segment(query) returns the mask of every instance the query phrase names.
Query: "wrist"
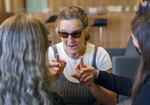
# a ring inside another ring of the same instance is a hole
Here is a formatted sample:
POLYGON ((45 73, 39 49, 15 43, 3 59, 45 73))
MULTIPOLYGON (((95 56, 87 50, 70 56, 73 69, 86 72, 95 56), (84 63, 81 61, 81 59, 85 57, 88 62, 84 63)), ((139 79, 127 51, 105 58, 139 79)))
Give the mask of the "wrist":
POLYGON ((95 70, 94 77, 94 79, 98 79, 98 78, 100 71, 99 70, 95 70))

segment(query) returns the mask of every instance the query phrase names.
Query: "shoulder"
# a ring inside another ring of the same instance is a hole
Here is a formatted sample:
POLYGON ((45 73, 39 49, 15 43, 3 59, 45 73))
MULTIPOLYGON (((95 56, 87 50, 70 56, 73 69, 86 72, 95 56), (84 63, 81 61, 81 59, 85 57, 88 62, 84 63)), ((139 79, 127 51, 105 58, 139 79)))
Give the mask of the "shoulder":
POLYGON ((49 45, 49 49, 53 48, 52 47, 52 46, 56 46, 58 49, 58 47, 62 47, 63 45, 62 41, 61 43, 60 41, 59 43, 51 45, 50 47, 49 45))
POLYGON ((141 92, 147 93, 150 97, 150 90, 149 92, 150 88, 150 79, 149 77, 143 85, 141 89, 141 92))
POLYGON ((148 78, 147 79, 144 83, 141 89, 141 92, 148 93, 149 97, 150 95, 150 90, 149 92, 150 88, 150 77, 148 78))
POLYGON ((56 46, 57 50, 58 50, 62 49, 63 45, 63 43, 61 42, 56 44, 55 44, 51 46, 48 48, 48 52, 53 52, 53 46, 56 46))
POLYGON ((150 98, 149 100, 150 94, 150 77, 143 85, 141 88, 139 95, 137 97, 136 101, 137 105, 148 105, 149 102, 150 104, 150 98))
POLYGON ((50 46, 47 51, 48 57, 49 58, 54 57, 54 52, 55 54, 54 48, 52 46, 56 46, 57 50, 57 52, 63 52, 59 50, 62 50, 63 45, 61 41, 60 43, 58 43, 54 45, 50 46))
POLYGON ((88 49, 92 49, 92 50, 96 48, 97 48, 97 51, 100 52, 104 52, 105 54, 106 50, 102 47, 97 45, 95 45, 91 43, 87 43, 87 47, 88 49))

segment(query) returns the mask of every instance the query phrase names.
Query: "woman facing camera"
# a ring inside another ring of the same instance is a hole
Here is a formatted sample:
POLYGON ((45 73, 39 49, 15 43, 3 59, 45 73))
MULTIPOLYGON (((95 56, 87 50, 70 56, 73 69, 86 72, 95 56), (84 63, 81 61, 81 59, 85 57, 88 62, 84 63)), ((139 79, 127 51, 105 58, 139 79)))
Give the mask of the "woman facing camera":
POLYGON ((72 76, 75 72, 76 66, 80 61, 81 59, 88 64, 102 71, 107 71, 111 69, 112 65, 111 60, 108 54, 104 48, 102 47, 97 47, 93 44, 88 42, 89 37, 88 26, 88 18, 86 13, 82 8, 74 6, 64 8, 58 15, 57 22, 57 31, 59 36, 61 40, 62 41, 54 46, 48 48, 48 57, 50 64, 50 72, 52 77, 58 78, 58 80, 53 83, 50 88, 62 94, 67 105, 91 105, 98 101, 103 104, 107 105, 115 105, 115 94, 110 91, 103 88, 99 86, 94 85, 93 87, 89 87, 88 85, 84 85, 78 80, 72 76), (105 95, 101 94, 106 91, 108 91, 109 94, 105 95), (102 96, 98 97, 97 97, 96 93, 98 93, 102 96), (107 99, 109 100, 111 101, 107 101, 107 99))

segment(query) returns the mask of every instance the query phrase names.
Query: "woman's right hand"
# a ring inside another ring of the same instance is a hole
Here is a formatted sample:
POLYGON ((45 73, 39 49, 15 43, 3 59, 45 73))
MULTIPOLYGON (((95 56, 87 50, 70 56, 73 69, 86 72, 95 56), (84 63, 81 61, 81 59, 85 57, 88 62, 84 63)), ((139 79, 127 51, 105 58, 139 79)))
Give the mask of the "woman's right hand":
POLYGON ((84 65, 83 58, 82 56, 80 59, 80 61, 77 65, 74 71, 71 76, 79 80, 80 82, 81 83, 90 88, 95 85, 94 79, 96 78, 99 72, 93 67, 89 65, 85 64, 84 65))
POLYGON ((52 76, 54 78, 60 78, 58 77, 62 74, 64 69, 66 65, 66 61, 65 61, 61 59, 60 59, 58 54, 55 54, 55 58, 52 59, 48 61, 48 67, 50 76, 52 76))

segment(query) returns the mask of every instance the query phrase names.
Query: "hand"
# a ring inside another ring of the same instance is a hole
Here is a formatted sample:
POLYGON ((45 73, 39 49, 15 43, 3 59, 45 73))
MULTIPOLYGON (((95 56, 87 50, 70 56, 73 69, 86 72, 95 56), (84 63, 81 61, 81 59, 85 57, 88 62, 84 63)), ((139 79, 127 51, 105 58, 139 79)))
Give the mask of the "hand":
POLYGON ((64 60, 60 59, 58 54, 55 54, 55 55, 54 59, 53 59, 49 61, 48 62, 48 67, 50 76, 55 77, 53 78, 58 78, 63 72, 64 69, 66 65, 66 62, 64 60))
POLYGON ((92 86, 94 83, 95 85, 94 80, 97 74, 97 72, 93 67, 89 65, 85 65, 83 62, 83 57, 81 57, 80 60, 79 64, 77 64, 76 68, 75 66, 75 70, 72 74, 72 78, 73 77, 79 80, 80 82, 81 83, 87 86, 88 87, 92 86))
POLYGON ((81 79, 80 77, 80 82, 88 87, 90 87, 94 85, 95 85, 95 84, 94 80, 96 76, 94 75, 96 75, 96 71, 94 67, 93 69, 93 67, 89 65, 85 65, 85 68, 82 68, 80 71, 81 79))

